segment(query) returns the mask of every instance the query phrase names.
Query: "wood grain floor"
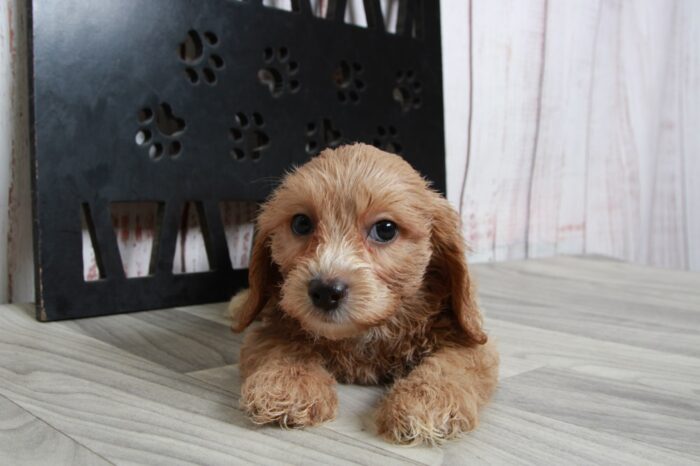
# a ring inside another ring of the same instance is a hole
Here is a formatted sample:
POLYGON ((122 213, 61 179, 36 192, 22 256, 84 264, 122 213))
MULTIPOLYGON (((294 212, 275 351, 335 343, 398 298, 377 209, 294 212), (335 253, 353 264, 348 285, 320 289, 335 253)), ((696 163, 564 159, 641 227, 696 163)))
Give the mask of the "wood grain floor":
POLYGON ((485 410, 479 430, 442 448, 407 448, 390 445, 377 438, 371 412, 385 390, 380 387, 340 386, 339 418, 321 427, 304 431, 252 426, 236 407, 241 385, 236 362, 241 338, 229 333, 224 303, 49 324, 35 322, 32 306, 0 305, 0 464, 367 464, 633 464, 700 464, 700 274, 645 268, 599 258, 563 257, 473 266, 490 334, 498 342, 502 356, 501 382, 493 404, 485 410))

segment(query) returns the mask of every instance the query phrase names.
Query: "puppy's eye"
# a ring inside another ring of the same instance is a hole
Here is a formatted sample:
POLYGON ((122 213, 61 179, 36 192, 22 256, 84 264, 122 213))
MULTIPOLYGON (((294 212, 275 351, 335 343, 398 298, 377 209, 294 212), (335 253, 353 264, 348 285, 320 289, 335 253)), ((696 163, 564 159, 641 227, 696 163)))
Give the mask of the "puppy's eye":
POLYGON ((398 229, 397 225, 393 222, 388 220, 381 220, 373 225, 370 230, 369 235, 370 239, 382 243, 386 243, 392 241, 396 237, 398 233, 398 229))
POLYGON ((306 215, 302 214, 298 214, 293 217, 291 224, 291 228, 294 233, 298 235, 303 236, 308 234, 312 232, 313 228, 313 224, 311 219, 306 215))

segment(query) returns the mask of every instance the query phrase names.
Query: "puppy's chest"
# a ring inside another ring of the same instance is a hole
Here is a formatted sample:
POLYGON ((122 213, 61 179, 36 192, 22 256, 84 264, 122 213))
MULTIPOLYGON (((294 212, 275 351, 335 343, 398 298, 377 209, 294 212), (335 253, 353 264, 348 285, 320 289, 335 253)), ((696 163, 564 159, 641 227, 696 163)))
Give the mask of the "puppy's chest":
POLYGON ((345 342, 335 347, 325 350, 326 367, 340 382, 366 384, 387 383, 397 378, 404 376, 427 356, 433 353, 436 345, 434 339, 424 336, 420 336, 397 342, 368 338, 345 342))

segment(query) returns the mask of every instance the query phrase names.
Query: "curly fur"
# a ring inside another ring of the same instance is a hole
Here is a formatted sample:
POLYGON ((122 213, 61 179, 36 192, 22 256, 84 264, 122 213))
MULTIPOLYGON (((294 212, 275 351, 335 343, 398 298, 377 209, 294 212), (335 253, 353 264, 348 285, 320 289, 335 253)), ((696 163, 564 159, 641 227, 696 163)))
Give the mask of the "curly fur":
POLYGON ((360 143, 327 151, 287 175, 260 211, 249 273, 250 288, 232 299, 233 331, 241 332, 258 317, 263 321, 246 335, 241 352, 242 391, 241 406, 255 423, 276 423, 284 427, 309 427, 334 418, 337 411, 336 382, 365 384, 394 383, 376 411, 378 432, 389 441, 406 444, 438 444, 477 427, 479 410, 489 400, 497 384, 498 354, 484 332, 465 258, 465 250, 457 213, 409 164, 399 157, 360 143), (340 279, 349 285, 349 292, 339 309, 329 314, 315 309, 307 293, 308 281, 315 278, 340 279), (399 236, 389 244, 377 244, 367 238, 372 223, 387 218, 399 225, 399 236), (294 236, 290 227, 292 217, 300 212, 309 216, 315 225, 312 235, 294 236))

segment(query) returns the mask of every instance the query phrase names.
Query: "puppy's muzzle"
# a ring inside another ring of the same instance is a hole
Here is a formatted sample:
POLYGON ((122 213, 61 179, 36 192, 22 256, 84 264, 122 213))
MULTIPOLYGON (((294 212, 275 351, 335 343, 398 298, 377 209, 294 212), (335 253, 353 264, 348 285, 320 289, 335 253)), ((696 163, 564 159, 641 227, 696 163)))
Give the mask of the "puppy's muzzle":
POLYGON ((308 293, 315 307, 327 311, 331 311, 338 308, 347 295, 348 291, 348 285, 338 280, 325 281, 318 279, 314 279, 309 282, 308 289, 308 293))

